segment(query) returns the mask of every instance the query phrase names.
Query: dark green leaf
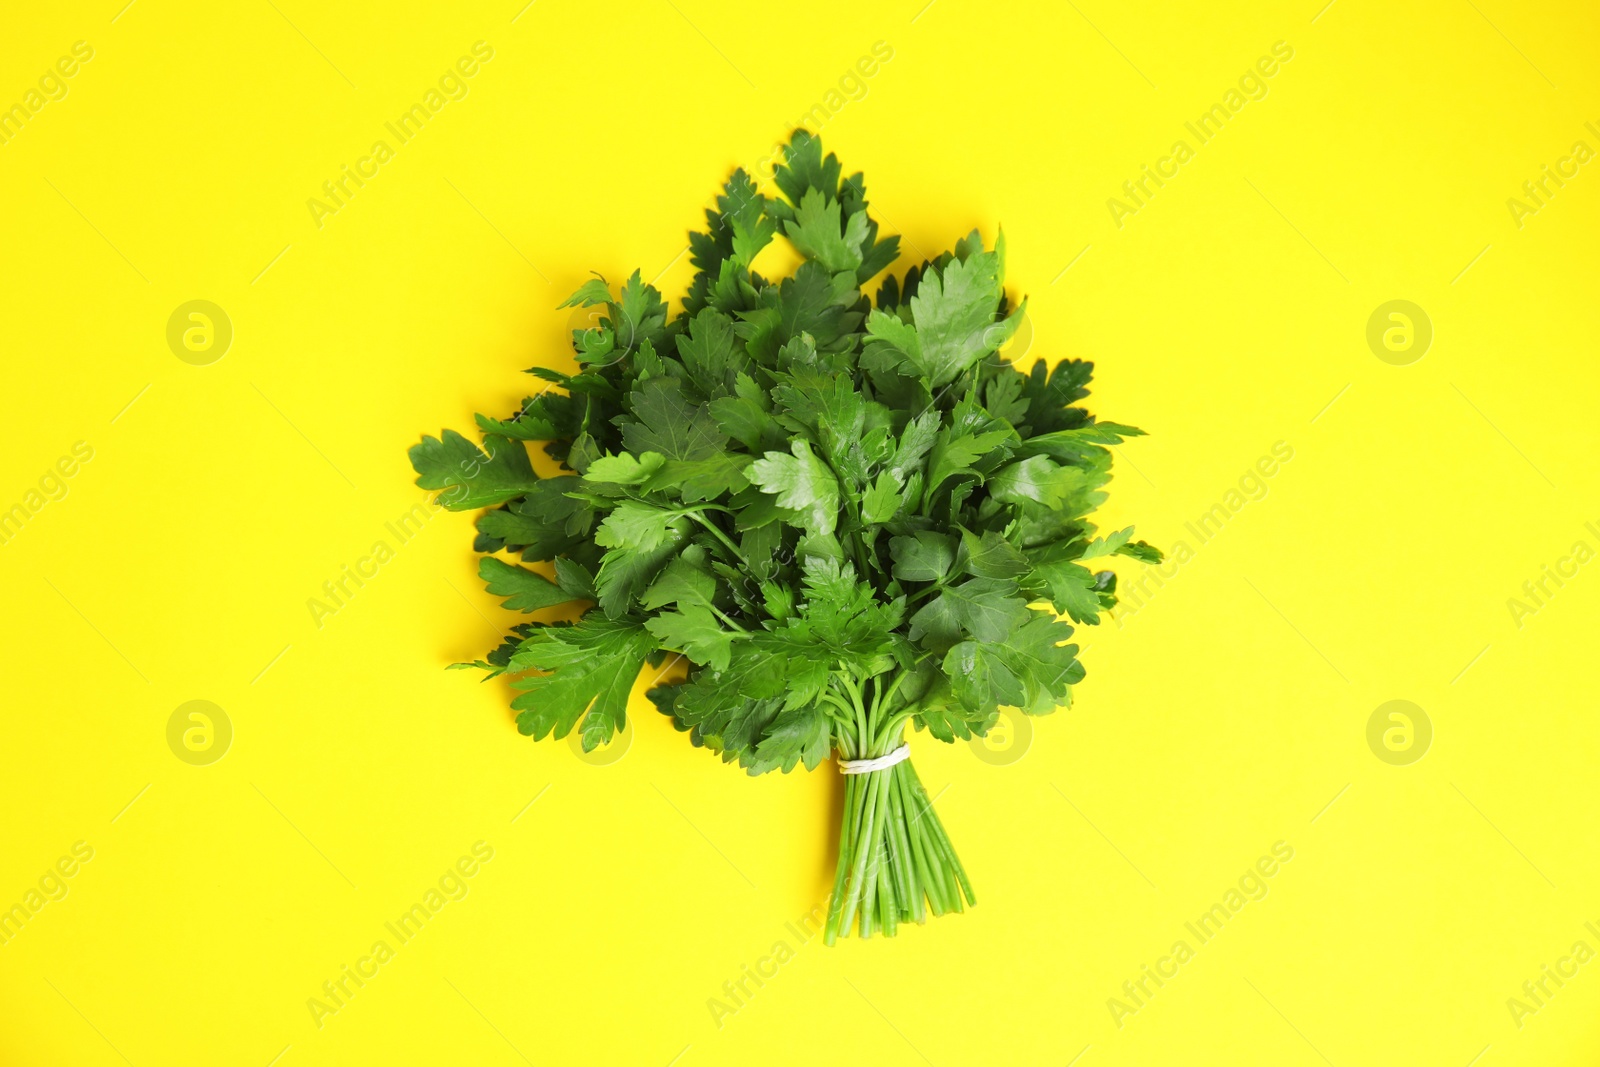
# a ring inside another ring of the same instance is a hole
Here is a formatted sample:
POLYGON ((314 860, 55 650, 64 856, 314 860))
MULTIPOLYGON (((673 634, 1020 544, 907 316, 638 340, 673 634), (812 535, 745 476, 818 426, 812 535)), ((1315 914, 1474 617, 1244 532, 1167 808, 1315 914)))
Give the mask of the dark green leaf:
POLYGON ((1063 562, 1035 564, 1028 580, 1030 587, 1044 593, 1058 612, 1069 615, 1076 622, 1093 624, 1098 622, 1100 606, 1095 587, 1095 575, 1077 563, 1063 562))
POLYGON ((1016 583, 999 579, 974 577, 945 589, 941 595, 965 631, 980 641, 1002 642, 1013 628, 1028 617, 1026 602, 1019 596, 1016 583))
POLYGON ((439 439, 427 436, 409 450, 410 459, 419 476, 415 484, 424 489, 441 490, 436 501, 451 510, 469 510, 498 504, 525 495, 537 482, 524 446, 518 441, 494 435, 486 436, 483 451, 453 430, 445 430, 439 439))
POLYGON ((1004 579, 1018 578, 1029 570, 1029 561, 1019 550, 999 534, 990 531, 977 536, 968 531, 962 531, 962 541, 965 570, 974 576, 1004 579))
POLYGON ((675 378, 650 378, 630 395, 633 420, 624 424, 622 434, 627 451, 638 453, 653 451, 672 459, 691 460, 706 458, 722 451, 726 440, 708 409, 689 400, 675 378))
POLYGON ((529 569, 507 563, 491 556, 480 559, 479 574, 490 594, 504 598, 503 606, 508 610, 530 612, 560 604, 571 602, 575 598, 559 585, 529 569))
POLYGON ((732 318, 713 308, 705 308, 691 322, 688 335, 679 335, 675 341, 678 353, 690 377, 705 396, 714 397, 728 393, 735 375, 741 372, 747 363, 742 343, 734 332, 732 318))
POLYGON ((890 549, 894 564, 891 574, 899 580, 925 582, 942 580, 949 572, 955 560, 955 542, 950 536, 934 531, 917 531, 914 535, 891 538, 890 549))

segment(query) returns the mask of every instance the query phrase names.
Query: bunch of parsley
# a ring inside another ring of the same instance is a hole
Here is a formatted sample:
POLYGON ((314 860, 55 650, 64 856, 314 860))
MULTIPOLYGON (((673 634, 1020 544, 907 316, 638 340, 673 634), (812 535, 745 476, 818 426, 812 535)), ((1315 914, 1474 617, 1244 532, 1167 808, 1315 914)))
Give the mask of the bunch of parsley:
MULTIPOLYGON (((694 742, 755 773, 884 756, 900 748, 907 723, 946 742, 985 735, 1002 705, 1041 715, 1068 703, 1083 674, 1065 617, 1090 625, 1115 603, 1115 575, 1085 564, 1117 553, 1152 562, 1161 555, 1123 530, 1100 538, 1088 517, 1104 499, 1113 445, 1141 431, 1093 418, 1082 406, 1093 365, 1076 359, 1022 371, 998 354, 1023 319, 1003 292, 1004 236, 989 250, 975 231, 937 259, 884 279, 873 300, 861 288, 897 259, 898 237, 880 237, 859 173, 847 177, 815 137, 796 131, 767 198, 738 170, 690 243, 696 274, 677 316, 637 271, 616 290, 597 277, 561 306, 596 308, 597 327, 573 332, 578 373, 531 369, 551 386, 504 420, 477 415, 483 448, 450 430, 409 450, 420 484, 452 510, 487 509, 477 520, 480 576, 509 609, 527 612, 574 603, 588 608, 575 623, 522 622, 476 668, 514 675, 518 729, 538 739, 577 731, 589 751, 617 733, 642 664, 675 652, 689 662, 684 680, 652 689, 649 697, 694 742), (803 260, 790 277, 772 281, 751 269, 758 255, 781 233, 803 260), (525 442, 540 442, 554 475, 536 475, 525 442), (501 552, 553 565, 543 573, 504 561, 501 552)), ((970 883, 910 762, 847 777, 840 855, 826 934, 829 943, 858 922, 863 937, 974 902, 970 883)))

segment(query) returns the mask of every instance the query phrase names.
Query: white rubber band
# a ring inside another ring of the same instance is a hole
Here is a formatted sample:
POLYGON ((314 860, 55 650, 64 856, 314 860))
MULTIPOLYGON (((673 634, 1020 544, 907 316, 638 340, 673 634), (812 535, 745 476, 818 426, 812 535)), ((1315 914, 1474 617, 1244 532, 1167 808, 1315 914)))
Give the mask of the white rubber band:
POLYGON ((908 744, 903 744, 898 748, 882 757, 854 760, 838 760, 840 771, 844 775, 861 774, 888 769, 910 757, 910 749, 908 744))

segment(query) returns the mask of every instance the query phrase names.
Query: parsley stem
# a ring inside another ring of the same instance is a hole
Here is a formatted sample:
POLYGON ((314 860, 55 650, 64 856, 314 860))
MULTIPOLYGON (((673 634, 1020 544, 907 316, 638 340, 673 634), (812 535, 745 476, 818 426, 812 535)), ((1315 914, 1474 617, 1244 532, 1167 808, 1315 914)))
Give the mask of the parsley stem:
POLYGON ((864 776, 867 780, 859 791, 862 797, 860 821, 861 831, 854 845, 854 855, 847 894, 840 919, 840 928, 846 932, 850 929, 863 895, 863 881, 870 852, 877 835, 879 810, 876 803, 880 791, 877 787, 878 772, 864 776))
POLYGON ((859 689, 851 687, 850 694, 854 703, 857 718, 858 738, 858 749, 863 756, 869 756, 875 754, 865 750, 870 746, 872 740, 868 716, 861 699, 859 689))
POLYGON ((708 602, 706 606, 720 619, 733 629, 739 632, 744 633, 748 632, 747 628, 723 612, 714 605, 708 602))
MULTIPOLYGON (((929 904, 936 916, 943 915, 948 909, 945 903, 942 881, 934 878, 931 872, 937 867, 930 860, 919 811, 917 816, 906 820, 912 860, 918 873, 929 904)), ((903 813, 908 815, 918 811, 913 794, 909 786, 910 768, 903 771, 898 765, 895 769, 897 790, 900 796, 903 813)), ((921 896, 913 893, 913 902, 918 922, 923 921, 921 896)))
MULTIPOLYGON (((955 853, 941 822, 932 807, 932 802, 927 799, 926 792, 920 781, 913 777, 914 788, 925 808, 931 835, 960 884, 960 888, 964 890, 969 905, 975 903, 975 897, 965 871, 955 853)), ((956 910, 962 910, 960 896, 952 894, 952 899, 956 910)))
POLYGON ((694 519, 702 525, 721 541, 733 555, 745 568, 749 569, 749 562, 740 551, 722 531, 719 527, 704 516, 701 509, 697 508, 683 511, 684 514, 694 519))
POLYGON ((855 730, 854 709, 837 694, 825 691, 820 694, 818 699, 838 710, 841 715, 836 724, 841 738, 840 751, 847 758, 855 758, 862 749, 863 740, 855 730))
POLYGON ((876 748, 886 752, 895 731, 899 728, 914 715, 919 706, 920 701, 902 709, 887 720, 874 740, 876 748))
POLYGON ((843 904, 843 895, 846 883, 847 869, 844 857, 853 855, 854 837, 854 825, 852 818, 856 807, 855 800, 859 787, 855 776, 847 776, 845 784, 846 793, 841 821, 839 846, 841 857, 837 867, 825 930, 825 942, 831 946, 836 938, 839 919, 843 904))
MULTIPOLYGON (((846 776, 845 807, 841 820, 840 849, 824 937, 830 945, 853 929, 863 939, 878 933, 893 937, 899 922, 924 922, 929 911, 936 916, 959 911, 976 900, 970 884, 928 795, 910 762, 904 760, 885 770, 846 776)), ((858 759, 884 755, 898 743, 901 730, 921 709, 921 699, 897 703, 907 679, 931 653, 923 653, 910 668, 864 678, 842 671, 834 676, 823 700, 842 714, 835 737, 842 755, 858 759)))
POLYGON ((910 673, 907 671, 902 671, 897 673, 896 677, 887 690, 882 696, 882 703, 886 706, 892 699, 910 673))
POLYGON ((903 905, 917 905, 916 910, 920 916, 920 899, 915 890, 916 882, 915 872, 910 863, 908 828, 898 786, 897 764, 887 776, 886 795, 890 803, 889 837, 893 847, 891 873, 894 877, 896 894, 903 905))
POLYGON ((866 565, 863 546, 857 531, 851 531, 846 538, 850 545, 851 553, 855 563, 858 577, 862 581, 868 581, 868 569, 866 565))

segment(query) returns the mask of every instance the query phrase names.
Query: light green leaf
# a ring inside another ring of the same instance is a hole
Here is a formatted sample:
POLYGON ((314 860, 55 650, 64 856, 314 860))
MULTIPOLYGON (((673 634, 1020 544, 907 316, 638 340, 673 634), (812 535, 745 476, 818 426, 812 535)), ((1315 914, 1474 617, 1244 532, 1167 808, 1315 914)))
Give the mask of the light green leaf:
POLYGON ((625 499, 609 513, 596 532, 595 543, 606 547, 648 550, 660 545, 666 538, 669 527, 682 530, 685 523, 680 512, 625 499))
POLYGON ((792 456, 768 451, 762 459, 750 465, 747 474, 751 482, 775 497, 778 505, 800 513, 800 522, 808 531, 818 534, 832 534, 837 524, 839 501, 839 489, 837 481, 826 465, 813 454, 809 444, 804 439, 795 439, 791 445, 792 456))
POLYGON ((1071 494, 1083 486, 1084 476, 1081 468, 1061 466, 1046 456, 1035 455, 1010 464, 1002 468, 989 478, 987 484, 990 494, 996 498, 1020 505, 1036 504, 1054 510, 1059 509, 1071 494))
POLYGON ((1076 622, 1092 624, 1098 623, 1101 606, 1097 593, 1095 576, 1086 568, 1072 562, 1060 561, 1035 564, 1028 579, 1030 588, 1046 589, 1050 601, 1057 611, 1066 614, 1076 622))
POLYGON ((603 456, 593 461, 583 475, 590 482, 624 485, 640 485, 650 479, 666 462, 666 457, 660 453, 647 451, 636 456, 629 453, 603 456))
POLYGON ((880 524, 888 522, 899 512, 903 498, 898 484, 892 472, 884 470, 879 475, 874 485, 863 495, 861 510, 863 521, 870 524, 880 524))
POLYGON ((716 590, 716 578, 703 568, 704 551, 695 546, 672 561, 649 588, 639 597, 642 608, 653 611, 669 604, 709 606, 716 590))
POLYGON ((976 252, 963 261, 953 260, 941 271, 931 270, 923 276, 910 303, 921 352, 912 359, 934 388, 952 381, 989 352, 995 351, 1009 334, 994 322, 1001 296, 1000 257, 1003 253, 1003 235, 994 252, 976 252))
POLYGON ((693 604, 681 605, 679 610, 663 612, 646 621, 645 626, 664 648, 681 652, 691 660, 716 670, 725 670, 729 664, 733 642, 742 636, 726 629, 707 607, 693 604))
POLYGON ((610 739, 624 724, 627 700, 643 660, 655 646, 654 639, 640 624, 610 620, 591 613, 573 626, 539 627, 524 640, 510 662, 511 670, 549 672, 517 679, 512 685, 525 691, 511 703, 520 713, 516 721, 520 732, 536 739, 565 737, 583 716, 582 743, 587 752, 610 739))
POLYGON ((785 232, 797 251, 806 258, 817 261, 830 273, 855 270, 862 262, 860 246, 867 233, 868 220, 864 212, 851 216, 841 235, 841 206, 838 201, 828 198, 821 190, 813 188, 805 193, 794 213, 795 219, 785 222, 785 232))
POLYGON ((866 322, 866 331, 870 340, 886 347, 898 355, 901 360, 920 372, 923 364, 921 343, 915 326, 886 311, 879 309, 872 311, 866 322))

